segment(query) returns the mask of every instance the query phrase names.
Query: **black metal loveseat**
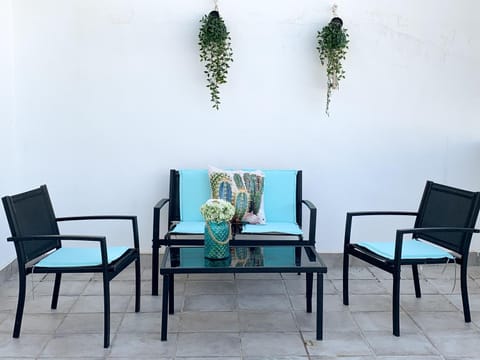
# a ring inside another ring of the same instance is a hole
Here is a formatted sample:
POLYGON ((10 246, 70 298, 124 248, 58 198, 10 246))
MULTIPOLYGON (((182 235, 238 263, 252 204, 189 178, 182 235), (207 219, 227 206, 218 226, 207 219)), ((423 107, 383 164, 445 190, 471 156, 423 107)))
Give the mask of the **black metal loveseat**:
MULTIPOLYGON (((236 224, 233 228, 232 245, 295 245, 300 242, 304 245, 315 245, 316 219, 316 208, 311 201, 302 199, 302 170, 262 170, 264 177, 264 201, 266 220, 266 224, 236 224), (309 218, 308 237, 306 237, 302 229, 302 205, 306 206, 309 212, 309 218)), ((159 250, 161 246, 190 245, 203 246, 204 221, 199 210, 201 205, 211 197, 211 191, 208 169, 182 170, 171 169, 170 174, 170 181, 169 198, 162 199, 154 206, 153 221, 153 233, 152 246, 153 250, 152 269, 152 295, 158 295, 159 267, 159 250), (165 235, 160 237, 161 217, 161 211, 168 203, 168 222, 165 235)))

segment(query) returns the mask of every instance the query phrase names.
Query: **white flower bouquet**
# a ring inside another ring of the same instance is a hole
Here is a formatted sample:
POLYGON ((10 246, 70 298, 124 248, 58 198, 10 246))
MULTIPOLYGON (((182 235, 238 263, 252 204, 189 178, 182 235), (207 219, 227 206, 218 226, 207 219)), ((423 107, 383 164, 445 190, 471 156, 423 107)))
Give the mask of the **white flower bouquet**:
POLYGON ((235 209, 233 205, 225 200, 219 199, 209 199, 200 207, 200 211, 206 222, 214 222, 218 223, 223 222, 229 222, 233 217, 235 213, 235 209))

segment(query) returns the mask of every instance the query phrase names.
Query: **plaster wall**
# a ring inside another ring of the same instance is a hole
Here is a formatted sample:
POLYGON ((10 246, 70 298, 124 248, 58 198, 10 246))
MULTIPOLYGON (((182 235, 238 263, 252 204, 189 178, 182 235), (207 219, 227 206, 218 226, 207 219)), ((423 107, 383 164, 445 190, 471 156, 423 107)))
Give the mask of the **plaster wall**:
MULTIPOLYGON (((0 186, 1 192, 0 197, 7 193, 14 191, 17 187, 17 183, 22 181, 18 175, 17 160, 16 162, 17 151, 15 151, 16 141, 14 107, 14 82, 13 49, 13 30, 12 4, 11 0, 0 0, 0 105, 0 186)), ((12 261, 14 257, 13 246, 4 240, 10 235, 6 219, 3 213, 0 217, 0 269, 12 261)))
MULTIPOLYGON (((153 204, 168 193, 168 172, 170 168, 236 167, 259 168, 298 168, 304 171, 304 197, 318 206, 317 244, 320 252, 341 252, 346 211, 383 209, 416 210, 426 179, 470 189, 480 189, 480 125, 479 116, 480 74, 480 44, 475 23, 480 3, 474 0, 434 0, 393 2, 385 0, 337 1, 338 11, 350 33, 350 48, 345 63, 346 77, 333 95, 330 116, 325 116, 326 78, 316 50, 316 34, 330 19, 332 2, 281 0, 219 0, 220 11, 231 33, 234 58, 226 85, 221 88, 221 110, 212 110, 197 47, 199 19, 213 8, 213 2, 204 0, 153 1, 105 0, 17 0, 0 4, 13 7, 15 70, 15 117, 7 116, 20 140, 17 155, 23 169, 21 185, 27 188, 47 183, 58 215, 121 213, 138 214, 142 251, 150 253, 153 204)), ((356 227, 358 237, 393 238, 392 226, 409 226, 408 222, 383 219, 373 235, 370 221, 356 227)), ((128 227, 107 224, 89 229, 109 233, 113 244, 123 242, 128 227)), ((8 76, 12 63, 2 58, 0 70, 8 76)), ((11 34, 1 21, 0 36, 11 34)), ((79 225, 70 226, 66 232, 80 231, 79 225)), ((474 249, 480 249, 480 237, 474 239, 474 249)), ((0 106, 9 109, 8 97, 0 106)), ((7 233, 2 221, 0 232, 7 233)))

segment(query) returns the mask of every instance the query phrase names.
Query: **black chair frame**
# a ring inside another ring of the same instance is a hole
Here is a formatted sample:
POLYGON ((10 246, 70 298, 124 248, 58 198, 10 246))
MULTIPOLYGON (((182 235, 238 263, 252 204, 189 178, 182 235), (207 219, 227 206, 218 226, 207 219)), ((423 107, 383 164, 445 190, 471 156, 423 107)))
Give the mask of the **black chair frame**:
MULTIPOLYGON (((204 242, 203 238, 195 238, 186 234, 174 233, 183 237, 177 238, 173 238, 170 232, 180 220, 180 175, 179 171, 175 169, 170 169, 170 176, 169 198, 163 198, 154 206, 153 217, 152 259, 152 295, 158 295, 159 273, 159 250, 161 246, 180 246, 184 245, 203 246, 204 242), (161 211, 168 203, 168 222, 167 231, 163 238, 160 237, 160 225, 161 211)), ((298 245, 300 241, 304 245, 308 245, 315 246, 317 209, 314 204, 308 200, 302 199, 302 171, 298 169, 296 183, 296 222, 302 228, 302 207, 305 205, 309 212, 309 229, 308 240, 301 235, 287 235, 295 238, 291 240, 283 238, 278 240, 272 239, 272 236, 285 236, 285 234, 272 233, 256 234, 250 234, 242 233, 242 224, 233 224, 232 240, 230 242, 231 246, 240 245, 262 246, 271 245, 298 245), (249 238, 237 238, 238 235, 243 235, 249 238), (269 239, 262 239, 262 235, 269 236, 269 239)))
POLYGON ((8 221, 12 234, 7 240, 14 243, 17 255, 19 282, 19 293, 13 334, 13 338, 18 338, 20 334, 26 295, 26 276, 33 273, 55 273, 55 278, 51 305, 51 309, 57 309, 62 273, 102 273, 104 298, 104 347, 108 348, 110 344, 110 291, 109 282, 116 277, 119 273, 133 262, 135 262, 135 312, 140 312, 141 273, 137 216, 111 215, 103 215, 64 217, 55 218, 46 186, 44 185, 39 188, 17 195, 2 198, 8 221), (121 257, 108 264, 106 236, 69 235, 62 235, 58 233, 58 222, 71 221, 83 221, 86 220, 131 220, 134 248, 128 249, 121 257), (97 266, 67 267, 39 267, 35 266, 46 254, 62 247, 62 241, 97 242, 100 248, 102 264, 97 266), (16 202, 33 197, 42 197, 50 211, 49 217, 51 221, 49 225, 53 230, 54 234, 26 234, 17 218, 16 209, 16 202), (32 246, 38 249, 31 252, 32 246))
POLYGON ((349 288, 348 284, 349 276, 349 255, 354 256, 393 275, 393 287, 392 310, 393 332, 394 336, 400 336, 400 297, 401 265, 412 266, 412 272, 416 297, 421 298, 421 292, 418 269, 419 264, 443 264, 447 262, 454 262, 460 265, 461 292, 465 322, 471 322, 471 317, 468 297, 467 280, 467 271, 468 257, 472 234, 480 231, 474 228, 480 205, 480 192, 475 193, 453 188, 428 181, 422 199, 418 212, 396 211, 381 211, 349 212, 346 216, 343 263, 343 305, 349 305, 349 288), (359 245, 350 243, 353 217, 365 217, 366 216, 412 216, 416 217, 414 228, 396 230, 394 259, 392 260, 381 256, 359 245), (469 200, 471 205, 466 221, 466 227, 448 226, 423 227, 423 220, 429 199, 429 195, 432 190, 437 191, 442 191, 464 197, 469 200), (445 258, 439 259, 426 258, 410 259, 402 259, 402 243, 405 235, 411 235, 415 239, 421 239, 447 249, 456 258, 452 259, 445 258), (437 239, 439 234, 456 234, 460 236, 460 241, 456 244, 437 239))

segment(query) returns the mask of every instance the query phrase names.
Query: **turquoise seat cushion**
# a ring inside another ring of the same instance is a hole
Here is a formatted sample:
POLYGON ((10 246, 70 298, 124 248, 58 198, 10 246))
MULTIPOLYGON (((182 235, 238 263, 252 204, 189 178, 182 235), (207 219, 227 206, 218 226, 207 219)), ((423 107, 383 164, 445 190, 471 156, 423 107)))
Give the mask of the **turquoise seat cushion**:
MULTIPOLYGON (((36 264, 35 267, 48 267, 52 268, 59 267, 73 267, 96 266, 103 264, 102 263, 100 246, 96 247, 76 248, 65 248, 63 247, 56 250, 36 264)), ((127 247, 108 247, 107 250, 108 263, 111 263, 121 257, 129 248, 127 247)))
POLYGON ((275 222, 269 222, 265 224, 254 224, 256 225, 248 224, 243 225, 242 233, 261 234, 272 233, 279 234, 298 235, 302 235, 303 233, 299 226, 295 223, 275 222))
MULTIPOLYGON (((454 259, 454 256, 448 252, 442 249, 425 242, 414 240, 404 240, 402 246, 402 259, 439 259, 443 258, 454 259)), ((395 251, 395 242, 360 242, 356 244, 361 246, 379 255, 388 259, 393 260, 395 251)))
POLYGON ((174 228, 170 233, 175 234, 175 233, 180 234, 204 234, 204 229, 205 223, 202 219, 202 221, 183 221, 177 224, 174 228))

